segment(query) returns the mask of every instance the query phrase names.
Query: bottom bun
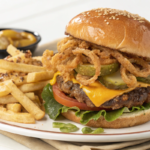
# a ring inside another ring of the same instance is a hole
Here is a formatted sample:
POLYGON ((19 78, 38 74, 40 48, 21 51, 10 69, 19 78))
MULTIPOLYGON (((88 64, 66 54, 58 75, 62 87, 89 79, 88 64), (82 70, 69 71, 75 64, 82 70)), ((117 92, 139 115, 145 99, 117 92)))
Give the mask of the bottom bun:
MULTIPOLYGON (((130 127, 146 123, 147 122, 150 120, 150 109, 146 110, 145 110, 129 113, 122 113, 124 114, 117 119, 111 122, 106 121, 102 115, 98 120, 91 120, 85 125, 87 126, 94 127, 111 128, 121 128, 130 127)), ((76 116, 74 111, 72 110, 68 110, 68 112, 62 113, 63 116, 68 119, 75 122, 80 123, 80 119, 82 118, 76 116)))

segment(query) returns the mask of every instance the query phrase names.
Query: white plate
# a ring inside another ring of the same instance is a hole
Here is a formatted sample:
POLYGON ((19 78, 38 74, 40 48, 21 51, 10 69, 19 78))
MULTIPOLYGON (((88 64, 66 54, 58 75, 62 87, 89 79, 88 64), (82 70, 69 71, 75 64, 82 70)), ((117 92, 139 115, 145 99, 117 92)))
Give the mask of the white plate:
MULTIPOLYGON (((75 133, 63 133, 59 131, 60 130, 52 127, 53 120, 49 119, 48 115, 46 115, 44 119, 40 121, 37 121, 36 124, 25 124, 15 123, 7 121, 0 120, 0 129, 6 131, 22 135, 40 138, 50 139, 57 140, 69 141, 82 142, 112 142, 127 141, 143 139, 150 138, 150 122, 138 126, 120 129, 104 129, 104 133, 99 135, 88 135, 82 134, 81 130, 84 126, 76 123, 72 123, 76 125, 81 129, 77 132, 75 133)), ((55 41, 50 43, 45 44, 38 48, 35 54, 36 55, 42 54, 43 50, 47 49, 45 48, 56 50, 56 44, 58 40, 55 41)), ((59 120, 59 122, 63 122, 66 123, 71 122, 71 121, 64 119, 63 120, 59 120)))
MULTIPOLYGON (((85 126, 76 123, 72 123, 79 127, 80 130, 78 132, 72 133, 63 133, 58 130, 60 129, 54 128, 52 126, 53 120, 49 119, 48 115, 46 115, 44 119, 40 121, 37 121, 36 124, 26 124, 14 123, 6 121, 0 120, 0 129, 3 130, 10 132, 27 136, 42 138, 48 139, 59 140, 67 141, 86 142, 112 142, 127 141, 143 139, 150 138, 150 122, 146 123, 145 124, 133 127, 120 129, 104 129, 104 133, 99 135, 90 135, 82 134, 81 129, 85 126)), ((72 122, 71 121, 64 119, 60 120, 57 121, 61 122, 66 123, 72 122)))

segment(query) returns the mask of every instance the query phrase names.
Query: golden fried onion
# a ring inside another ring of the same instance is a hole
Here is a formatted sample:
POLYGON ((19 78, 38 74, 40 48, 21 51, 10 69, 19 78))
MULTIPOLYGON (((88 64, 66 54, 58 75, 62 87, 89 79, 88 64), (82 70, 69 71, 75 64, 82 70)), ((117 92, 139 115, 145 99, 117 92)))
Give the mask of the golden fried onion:
POLYGON ((100 49, 96 49, 92 51, 94 52, 94 53, 99 56, 100 61, 101 65, 105 65, 117 62, 116 59, 109 58, 111 57, 111 55, 109 51, 107 51, 107 49, 103 51, 99 50, 100 49))
POLYGON ((125 68, 121 65, 120 71, 121 75, 121 76, 123 80, 127 85, 127 86, 131 88, 131 87, 135 87, 137 83, 137 80, 135 76, 130 73, 128 73, 126 68, 125 68))
POLYGON ((92 78, 88 79, 85 77, 79 74, 78 73, 76 77, 77 81, 78 81, 82 84, 84 85, 88 85, 92 83, 97 79, 100 74, 100 71, 101 67, 99 59, 97 55, 94 55, 96 54, 92 51, 84 49, 77 49, 72 51, 74 55, 81 54, 83 54, 89 57, 92 61, 94 65, 95 71, 96 69, 95 74, 92 78))
POLYGON ((71 37, 67 37, 62 40, 59 42, 58 41, 57 48, 59 52, 64 52, 69 49, 71 48, 72 50, 78 48, 76 47, 81 48, 87 49, 92 45, 90 43, 85 41, 74 38, 70 36, 71 37))
POLYGON ((110 50, 110 52, 114 58, 115 57, 118 61, 118 63, 119 61, 121 65, 129 71, 129 72, 138 77, 148 77, 146 76, 150 75, 150 67, 148 63, 142 59, 140 58, 136 58, 130 59, 130 60, 125 57, 120 53, 114 50, 110 50), (135 67, 132 63, 134 63, 138 64, 144 68, 140 70, 135 67))
POLYGON ((47 50, 45 50, 43 54, 42 59, 43 66, 47 68, 47 70, 49 70, 53 69, 53 66, 52 66, 50 61, 53 55, 53 51, 47 50))
POLYGON ((116 50, 109 49, 109 48, 96 45, 70 36, 70 37, 65 38, 62 40, 57 44, 57 48, 59 52, 52 57, 52 56, 51 52, 46 51, 43 55, 43 62, 44 66, 48 68, 48 70, 52 69, 56 71, 60 71, 65 81, 67 81, 71 79, 71 75, 78 64, 82 64, 87 63, 93 64, 96 70, 96 71, 95 75, 91 78, 78 74, 76 77, 77 80, 84 85, 87 85, 92 83, 97 79, 100 74, 101 65, 104 65, 114 63, 117 61, 121 64, 121 68, 120 70, 122 78, 129 88, 130 87, 134 87, 137 82, 136 77, 147 77, 150 73, 150 68, 148 62, 144 60, 141 58, 131 56, 127 56, 116 50))
POLYGON ((57 66, 58 71, 60 71, 63 77, 64 81, 68 81, 70 79, 71 75, 70 73, 72 73, 72 72, 77 66, 81 61, 81 55, 78 54, 75 58, 75 56, 70 58, 66 63, 67 64, 61 64, 57 66))

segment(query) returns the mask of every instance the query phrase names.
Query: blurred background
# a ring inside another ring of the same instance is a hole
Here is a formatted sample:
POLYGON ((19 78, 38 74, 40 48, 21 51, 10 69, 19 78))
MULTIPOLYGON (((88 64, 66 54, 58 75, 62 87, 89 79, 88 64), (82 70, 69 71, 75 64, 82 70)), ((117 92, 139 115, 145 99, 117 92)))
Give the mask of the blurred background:
POLYGON ((39 32, 42 37, 42 42, 41 40, 40 44, 43 44, 64 36, 65 27, 69 20, 76 15, 81 12, 95 8, 104 7, 121 9, 129 11, 133 13, 138 14, 147 19, 150 20, 150 1, 148 0, 0 0, 0 27, 11 27, 27 29, 32 30, 39 32))

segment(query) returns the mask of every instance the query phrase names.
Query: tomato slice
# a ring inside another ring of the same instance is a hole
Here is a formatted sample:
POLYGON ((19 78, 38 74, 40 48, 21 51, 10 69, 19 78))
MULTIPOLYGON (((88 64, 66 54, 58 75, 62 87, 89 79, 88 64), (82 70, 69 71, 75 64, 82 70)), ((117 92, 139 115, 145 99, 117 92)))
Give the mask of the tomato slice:
MULTIPOLYGON (((59 89, 56 83, 52 88, 53 88, 53 94, 56 101, 61 104, 65 106, 70 107, 76 106, 77 107, 81 110, 88 110, 95 111, 99 111, 105 108, 95 107, 88 107, 85 103, 81 103, 79 102, 75 99, 67 96, 61 91, 59 89)), ((110 109, 106 109, 104 110, 108 110, 110 109)))

